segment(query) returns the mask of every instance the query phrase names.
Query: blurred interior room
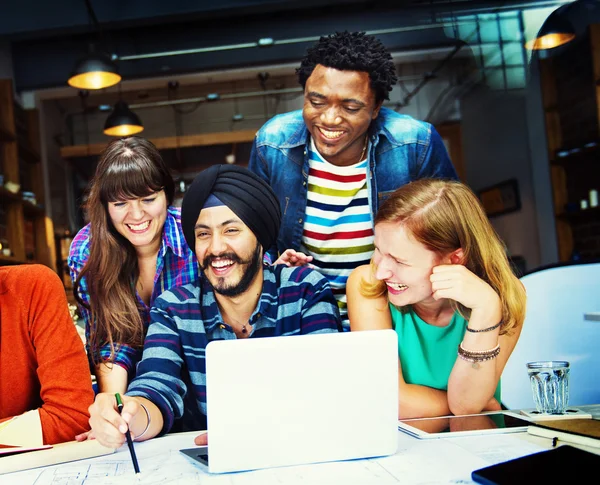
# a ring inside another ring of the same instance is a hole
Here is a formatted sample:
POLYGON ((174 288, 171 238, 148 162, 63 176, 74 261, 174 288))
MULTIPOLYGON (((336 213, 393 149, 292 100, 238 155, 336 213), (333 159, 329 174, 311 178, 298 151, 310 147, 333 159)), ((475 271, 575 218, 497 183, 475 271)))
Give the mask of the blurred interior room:
POLYGON ((254 133, 272 116, 302 107, 303 93, 294 73, 302 55, 321 36, 344 30, 361 30, 380 38, 393 55, 399 80, 385 106, 433 124, 442 136, 460 177, 479 195, 520 276, 543 266, 572 261, 593 261, 600 256, 600 211, 598 204, 600 153, 600 2, 591 0, 564 1, 424 0, 365 1, 357 0, 222 0, 218 2, 120 2, 109 0, 8 1, 0 9, 0 265, 37 261, 52 267, 62 276, 67 289, 71 284, 65 262, 72 236, 87 222, 81 206, 99 154, 110 139, 136 131, 156 144, 174 172, 179 200, 196 173, 214 163, 247 164, 254 133), (84 87, 87 62, 108 69, 108 88, 84 87), (542 34, 563 45, 554 47, 542 34))

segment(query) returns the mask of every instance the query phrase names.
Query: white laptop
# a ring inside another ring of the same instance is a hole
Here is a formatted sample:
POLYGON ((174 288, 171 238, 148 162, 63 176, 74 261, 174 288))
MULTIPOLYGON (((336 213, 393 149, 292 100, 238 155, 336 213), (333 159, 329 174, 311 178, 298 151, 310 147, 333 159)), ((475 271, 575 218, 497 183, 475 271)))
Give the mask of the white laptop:
MULTIPOLYGON (((208 471, 212 473, 230 472, 273 467, 390 455, 396 453, 398 441, 398 387, 397 334, 392 330, 369 331, 221 341, 209 342, 206 351, 208 438, 208 471)), ((207 449, 198 448, 180 451, 199 461, 207 449)))

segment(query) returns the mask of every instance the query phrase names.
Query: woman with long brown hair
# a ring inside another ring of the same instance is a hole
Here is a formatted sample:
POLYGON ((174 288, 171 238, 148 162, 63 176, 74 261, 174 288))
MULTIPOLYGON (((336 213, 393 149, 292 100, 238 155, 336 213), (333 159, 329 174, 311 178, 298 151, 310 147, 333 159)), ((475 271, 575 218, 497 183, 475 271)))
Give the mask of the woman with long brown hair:
POLYGON ((399 356, 399 418, 479 413, 483 410, 500 410, 500 375, 519 338, 525 314, 526 297, 524 287, 512 271, 502 242, 490 223, 478 199, 468 187, 460 182, 430 179, 422 179, 399 188, 382 204, 375 218, 375 251, 371 264, 355 268, 348 281, 347 296, 351 330, 394 328, 398 334, 399 356))
POLYGON ((155 146, 148 140, 136 136, 112 141, 102 153, 89 189, 89 195, 85 206, 90 223, 78 232, 71 245, 68 262, 80 313, 85 321, 88 355, 97 379, 99 392, 125 392, 129 381, 135 374, 136 364, 141 358, 145 334, 149 323, 149 310, 156 297, 173 286, 186 284, 198 278, 198 268, 195 256, 188 247, 182 234, 179 208, 173 207, 174 183, 168 168, 155 146))

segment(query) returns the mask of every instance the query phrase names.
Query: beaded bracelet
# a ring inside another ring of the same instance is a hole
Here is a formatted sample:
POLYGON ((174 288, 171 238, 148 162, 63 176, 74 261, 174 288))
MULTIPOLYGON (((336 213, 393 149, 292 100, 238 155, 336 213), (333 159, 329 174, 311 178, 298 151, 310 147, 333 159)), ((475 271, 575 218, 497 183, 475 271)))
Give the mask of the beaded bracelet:
POLYGON ((468 332, 477 333, 486 332, 491 331, 501 326, 503 322, 502 319, 500 322, 490 327, 489 327, 482 329, 475 329, 469 328, 467 325, 466 329, 468 332))
POLYGON ((134 438, 134 442, 135 441, 141 438, 148 431, 151 421, 150 413, 146 407, 143 403, 138 401, 138 403, 144 410, 146 414, 147 418, 147 423, 145 428, 142 433, 134 438))
POLYGON ((458 348, 458 355, 461 359, 472 363, 473 368, 478 368, 480 362, 491 360, 497 357, 500 352, 500 348, 499 344, 492 349, 487 350, 483 351, 469 351, 463 348, 461 343, 458 348))
POLYGON ((463 347, 461 342, 459 345, 459 352, 470 356, 477 356, 488 355, 494 353, 499 352, 500 348, 499 342, 494 348, 491 349, 479 351, 473 350, 468 350, 463 347))

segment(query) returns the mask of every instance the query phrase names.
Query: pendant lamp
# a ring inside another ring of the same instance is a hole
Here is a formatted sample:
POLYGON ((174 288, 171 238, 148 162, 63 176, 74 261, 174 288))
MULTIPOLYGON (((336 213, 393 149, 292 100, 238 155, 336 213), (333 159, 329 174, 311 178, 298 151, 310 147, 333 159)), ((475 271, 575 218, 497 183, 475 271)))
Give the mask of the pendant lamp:
POLYGON ((127 104, 123 101, 118 101, 115 105, 113 110, 106 120, 103 133, 107 135, 121 137, 133 135, 142 132, 144 128, 140 119, 134 112, 130 110, 127 104))
POLYGON ((576 36, 574 27, 568 19, 566 13, 571 4, 562 6, 551 13, 543 24, 536 37, 525 44, 525 47, 530 50, 542 51, 556 48, 573 40, 576 36))
POLYGON ((96 90, 106 88, 114 85, 120 82, 121 77, 117 72, 117 68, 115 64, 107 55, 99 53, 92 52, 77 62, 72 74, 67 83, 73 87, 86 90, 96 90))

